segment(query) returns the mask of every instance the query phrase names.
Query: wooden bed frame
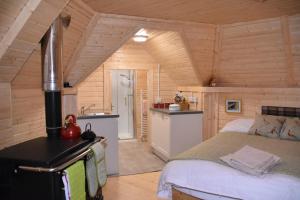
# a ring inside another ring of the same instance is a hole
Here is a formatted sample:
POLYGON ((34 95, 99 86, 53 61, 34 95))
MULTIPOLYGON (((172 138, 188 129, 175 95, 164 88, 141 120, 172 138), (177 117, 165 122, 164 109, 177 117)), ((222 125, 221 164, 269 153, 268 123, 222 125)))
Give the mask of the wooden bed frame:
POLYGON ((179 191, 173 188, 172 189, 172 200, 203 200, 198 198, 197 198, 189 195, 185 193, 179 191))

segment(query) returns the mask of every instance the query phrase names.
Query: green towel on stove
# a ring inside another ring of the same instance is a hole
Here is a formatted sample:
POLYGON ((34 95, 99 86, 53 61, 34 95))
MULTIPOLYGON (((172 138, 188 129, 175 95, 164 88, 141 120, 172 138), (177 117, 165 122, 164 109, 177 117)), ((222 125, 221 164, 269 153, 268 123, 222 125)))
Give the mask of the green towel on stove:
POLYGON ((85 184, 85 170, 84 163, 81 159, 80 161, 78 161, 74 164, 67 168, 65 171, 67 175, 68 179, 68 183, 70 188, 70 192, 71 200, 84 200, 86 199, 85 184))

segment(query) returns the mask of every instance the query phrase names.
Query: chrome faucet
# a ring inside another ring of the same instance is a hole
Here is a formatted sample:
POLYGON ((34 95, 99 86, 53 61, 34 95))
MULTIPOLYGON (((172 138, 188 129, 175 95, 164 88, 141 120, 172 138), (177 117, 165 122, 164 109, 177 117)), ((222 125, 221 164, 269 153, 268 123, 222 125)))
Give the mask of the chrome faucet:
POLYGON ((83 105, 80 109, 80 114, 83 115, 84 115, 84 111, 85 107, 83 105))
POLYGON ((97 105, 93 104, 88 105, 87 107, 83 106, 80 108, 80 113, 81 115, 85 115, 85 113, 88 109, 89 111, 91 107, 95 107, 97 105))

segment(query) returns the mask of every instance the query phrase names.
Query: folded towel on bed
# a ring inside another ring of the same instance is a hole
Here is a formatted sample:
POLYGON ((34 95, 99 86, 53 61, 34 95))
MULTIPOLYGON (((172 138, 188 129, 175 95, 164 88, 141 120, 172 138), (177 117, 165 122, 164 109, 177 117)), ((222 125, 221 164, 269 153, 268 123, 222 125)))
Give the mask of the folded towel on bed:
POLYGON ((244 147, 232 154, 227 155, 220 158, 221 160, 225 162, 232 167, 244 172, 254 175, 258 176, 268 172, 277 164, 280 162, 280 158, 277 156, 273 154, 254 148, 250 146, 246 145, 244 147))

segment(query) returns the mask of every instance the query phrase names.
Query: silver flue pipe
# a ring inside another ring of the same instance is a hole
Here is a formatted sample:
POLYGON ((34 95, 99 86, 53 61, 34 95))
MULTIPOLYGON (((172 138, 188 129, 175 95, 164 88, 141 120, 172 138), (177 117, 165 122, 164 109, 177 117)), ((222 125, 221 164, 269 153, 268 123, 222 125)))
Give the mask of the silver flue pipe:
POLYGON ((63 82, 62 77, 62 52, 63 24, 69 25, 70 21, 70 17, 66 17, 58 16, 55 20, 51 25, 46 33, 43 37, 41 41, 41 45, 43 80, 43 88, 45 95, 45 108, 46 126, 46 130, 48 137, 59 137, 62 125, 61 91, 63 82))

